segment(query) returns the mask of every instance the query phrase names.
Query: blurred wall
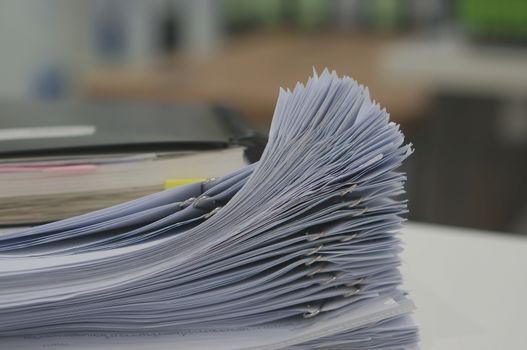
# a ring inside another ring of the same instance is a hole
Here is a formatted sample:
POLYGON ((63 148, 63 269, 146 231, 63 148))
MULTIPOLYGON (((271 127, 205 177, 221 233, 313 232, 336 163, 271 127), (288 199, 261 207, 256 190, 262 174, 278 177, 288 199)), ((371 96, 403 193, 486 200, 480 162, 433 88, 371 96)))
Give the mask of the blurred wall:
POLYGON ((0 98, 35 99, 83 98, 226 104, 239 111, 263 132, 268 128, 279 86, 290 87, 310 74, 313 67, 337 69, 340 74, 350 75, 369 87, 373 97, 389 110, 393 119, 401 124, 409 140, 415 142, 417 151, 408 163, 411 219, 527 234, 527 51, 527 9, 525 0, 504 0, 498 3, 486 0, 119 0, 1 0, 0 5, 0 98))

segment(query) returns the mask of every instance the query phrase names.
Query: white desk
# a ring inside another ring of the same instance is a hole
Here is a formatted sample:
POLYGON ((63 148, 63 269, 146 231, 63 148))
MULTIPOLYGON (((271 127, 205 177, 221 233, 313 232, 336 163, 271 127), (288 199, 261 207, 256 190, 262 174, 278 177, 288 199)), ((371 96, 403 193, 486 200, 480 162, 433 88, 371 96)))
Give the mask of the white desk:
POLYGON ((420 328, 422 350, 450 349, 479 350, 493 349, 527 349, 527 239, 472 230, 431 225, 408 223, 403 235, 404 246, 402 271, 405 281, 405 287, 418 307, 415 316, 420 328))

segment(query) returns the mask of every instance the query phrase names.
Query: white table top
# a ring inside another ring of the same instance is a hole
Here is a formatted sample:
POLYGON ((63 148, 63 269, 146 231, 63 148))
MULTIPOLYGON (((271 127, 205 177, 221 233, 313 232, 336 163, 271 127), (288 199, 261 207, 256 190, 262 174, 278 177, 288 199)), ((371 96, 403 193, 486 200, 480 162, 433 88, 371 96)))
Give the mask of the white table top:
POLYGON ((501 234, 457 228, 413 223, 408 223, 402 237, 404 245, 402 272, 405 280, 405 287, 418 308, 415 315, 420 328, 421 348, 426 350, 447 349, 481 350, 490 349, 527 349, 527 239, 501 234))

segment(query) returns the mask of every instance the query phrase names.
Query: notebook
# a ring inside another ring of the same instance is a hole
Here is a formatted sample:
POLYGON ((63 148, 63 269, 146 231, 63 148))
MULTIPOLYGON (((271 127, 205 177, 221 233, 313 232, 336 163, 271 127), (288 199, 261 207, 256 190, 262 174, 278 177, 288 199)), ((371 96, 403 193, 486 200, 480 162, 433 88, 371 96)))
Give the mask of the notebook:
POLYGON ((409 315, 415 306, 400 287, 402 277, 399 272, 400 231, 407 202, 403 199, 405 175, 396 169, 413 150, 384 109, 370 99, 367 89, 350 78, 326 70, 291 90, 280 90, 267 145, 260 160, 219 178, 181 186, 98 211, 40 226, 0 234, 0 346, 15 349, 49 348, 102 349, 415 349, 418 337, 417 327, 409 315))
POLYGON ((123 102, 103 103, 70 101, 59 103, 0 103, 0 113, 2 120, 0 131, 0 225, 4 226, 43 223, 85 213, 138 198, 162 190, 166 179, 207 178, 221 176, 258 159, 261 152, 258 142, 261 137, 250 129, 234 112, 224 108, 200 105, 169 105, 123 102))

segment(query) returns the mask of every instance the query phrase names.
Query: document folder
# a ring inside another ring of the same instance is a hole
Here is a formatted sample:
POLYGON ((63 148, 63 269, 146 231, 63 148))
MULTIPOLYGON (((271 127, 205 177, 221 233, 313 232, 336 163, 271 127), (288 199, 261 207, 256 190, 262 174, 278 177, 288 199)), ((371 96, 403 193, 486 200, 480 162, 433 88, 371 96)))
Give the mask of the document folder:
POLYGON ((26 103, 4 102, 0 104, 0 226, 26 226, 49 222, 85 213, 135 199, 162 190, 166 180, 175 179, 204 178, 222 176, 259 158, 263 149, 261 136, 255 132, 234 112, 226 108, 204 105, 178 105, 124 102, 69 102, 57 103, 26 103))

